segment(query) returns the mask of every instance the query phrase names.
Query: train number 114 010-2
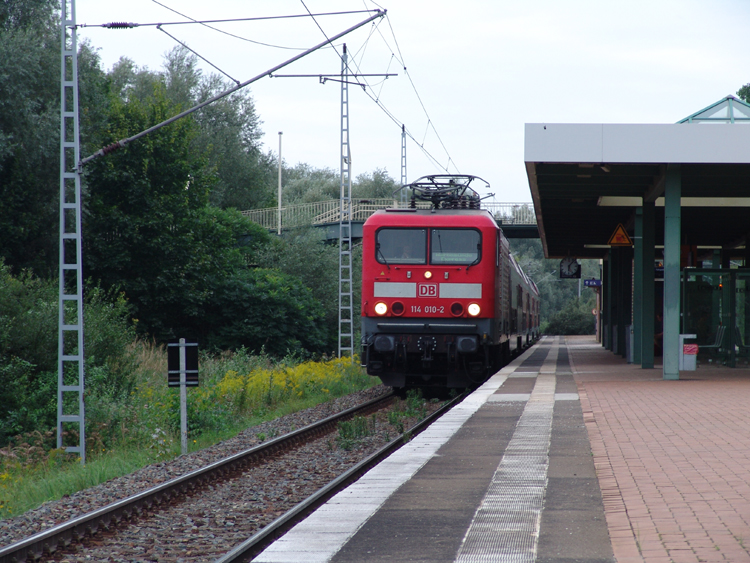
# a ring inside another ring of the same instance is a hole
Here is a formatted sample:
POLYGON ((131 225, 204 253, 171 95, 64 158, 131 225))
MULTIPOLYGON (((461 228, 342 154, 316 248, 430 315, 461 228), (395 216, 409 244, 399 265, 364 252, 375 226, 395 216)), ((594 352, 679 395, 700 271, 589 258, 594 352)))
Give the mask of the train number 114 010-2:
POLYGON ((421 313, 423 312, 429 314, 443 314, 445 309, 444 306, 425 305, 427 306, 413 305, 411 307, 411 313, 421 313))

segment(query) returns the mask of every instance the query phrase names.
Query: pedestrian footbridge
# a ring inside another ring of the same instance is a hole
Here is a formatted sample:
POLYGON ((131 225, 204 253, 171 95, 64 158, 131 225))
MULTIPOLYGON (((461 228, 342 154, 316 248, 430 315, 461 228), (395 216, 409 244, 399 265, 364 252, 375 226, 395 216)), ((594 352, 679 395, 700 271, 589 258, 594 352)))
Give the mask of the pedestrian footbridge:
MULTIPOLYGON (((326 239, 339 239, 338 231, 341 215, 340 199, 333 199, 325 201, 282 206, 280 216, 282 230, 311 226, 325 229, 326 239)), ((482 208, 492 213, 508 238, 539 238, 533 204, 529 202, 523 203, 482 202, 482 208)), ((352 238, 360 238, 363 224, 369 216, 379 209, 392 208, 404 208, 410 206, 409 202, 401 202, 386 198, 380 199, 352 199, 352 238)), ((279 229, 279 207, 242 211, 243 216, 276 233, 279 229)), ((416 207, 430 208, 430 202, 419 202, 416 207)))

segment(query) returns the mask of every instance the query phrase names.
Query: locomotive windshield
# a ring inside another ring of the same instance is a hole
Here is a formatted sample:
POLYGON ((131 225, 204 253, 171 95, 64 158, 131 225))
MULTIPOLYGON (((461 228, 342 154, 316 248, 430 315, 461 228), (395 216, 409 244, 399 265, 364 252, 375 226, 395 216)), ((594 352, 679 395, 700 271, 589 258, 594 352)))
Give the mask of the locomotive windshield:
POLYGON ((383 228, 378 231, 376 237, 376 258, 378 262, 386 264, 426 264, 427 234, 426 229, 383 228))
POLYGON ((430 264, 461 265, 470 265, 478 263, 481 257, 481 236, 479 231, 474 229, 431 229, 431 253, 430 264))

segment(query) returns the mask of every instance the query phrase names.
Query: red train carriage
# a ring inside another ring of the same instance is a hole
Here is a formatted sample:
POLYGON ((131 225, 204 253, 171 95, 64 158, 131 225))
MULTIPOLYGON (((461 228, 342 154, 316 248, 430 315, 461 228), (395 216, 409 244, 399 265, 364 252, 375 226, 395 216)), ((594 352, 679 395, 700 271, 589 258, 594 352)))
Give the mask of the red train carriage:
POLYGON ((490 213, 480 209, 479 195, 468 186, 476 177, 468 176, 438 175, 425 177, 406 187, 413 191, 412 206, 407 209, 389 209, 378 211, 367 220, 363 229, 362 338, 362 360, 369 374, 380 377, 384 384, 394 387, 431 386, 457 388, 476 386, 509 360, 512 354, 530 343, 538 335, 538 292, 509 254, 507 241, 490 213), (416 201, 430 201, 431 209, 417 209, 416 201))

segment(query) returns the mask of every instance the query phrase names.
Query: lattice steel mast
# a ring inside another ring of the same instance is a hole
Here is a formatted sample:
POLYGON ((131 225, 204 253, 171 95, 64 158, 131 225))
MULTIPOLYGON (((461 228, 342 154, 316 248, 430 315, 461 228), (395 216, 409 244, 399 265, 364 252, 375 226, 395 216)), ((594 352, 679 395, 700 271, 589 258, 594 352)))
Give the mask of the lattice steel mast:
POLYGON ((79 446, 65 446, 65 451, 79 454, 81 462, 85 464, 84 352, 83 291, 82 262, 81 199, 81 182, 79 170, 80 153, 77 46, 75 15, 75 0, 61 0, 61 71, 60 136, 59 295, 58 341, 57 444, 57 448, 62 448, 65 429, 78 427, 79 446), (66 399, 71 393, 76 399, 66 399))
POLYGON ((353 315, 351 219, 352 206, 351 193, 351 153, 349 140, 348 65, 346 44, 344 44, 342 58, 341 83, 341 145, 340 178, 339 265, 339 283, 338 356, 341 357, 347 353, 353 358, 353 315))

